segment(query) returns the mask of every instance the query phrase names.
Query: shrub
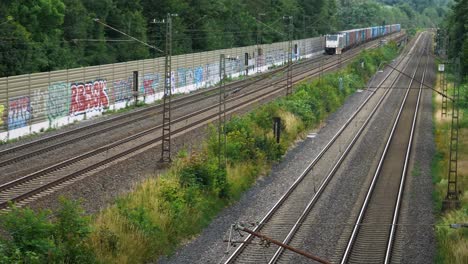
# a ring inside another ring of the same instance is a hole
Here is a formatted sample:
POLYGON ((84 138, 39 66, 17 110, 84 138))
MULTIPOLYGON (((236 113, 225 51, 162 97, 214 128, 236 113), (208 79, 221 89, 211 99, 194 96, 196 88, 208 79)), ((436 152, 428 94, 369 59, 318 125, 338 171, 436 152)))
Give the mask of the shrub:
POLYGON ((90 233, 89 218, 84 216, 84 212, 79 203, 64 199, 60 199, 61 206, 57 212, 55 219, 51 220, 52 216, 50 211, 46 210, 41 210, 36 212, 28 208, 23 209, 13 206, 10 212, 1 216, 2 226, 9 238, 0 241, 0 250, 1 254, 0 261, 3 263, 15 262, 24 263, 94 263, 94 256, 87 244, 87 239, 90 233))

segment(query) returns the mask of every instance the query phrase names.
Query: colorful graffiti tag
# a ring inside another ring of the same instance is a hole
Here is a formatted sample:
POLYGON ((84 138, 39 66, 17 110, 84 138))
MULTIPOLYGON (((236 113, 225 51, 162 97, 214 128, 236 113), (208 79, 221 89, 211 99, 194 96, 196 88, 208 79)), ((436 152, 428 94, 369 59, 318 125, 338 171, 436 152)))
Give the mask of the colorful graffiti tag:
POLYGON ((140 87, 140 90, 145 96, 154 95, 159 86, 159 74, 148 73, 143 76, 143 81, 140 87))
POLYGON ((191 68, 186 68, 185 71, 185 78, 186 84, 184 85, 192 85, 194 83, 194 79, 193 72, 191 68))
POLYGON ((31 96, 31 108, 32 118, 35 119, 41 118, 45 116, 47 111, 47 96, 46 92, 40 89, 36 89, 38 90, 34 90, 32 95, 31 96))
POLYGON ((51 121, 61 117, 66 117, 69 113, 69 107, 70 103, 69 96, 69 91, 67 83, 63 82, 58 82, 60 83, 55 83, 51 84, 48 88, 47 111, 48 119, 51 121))
POLYGON ((219 80, 219 63, 214 63, 210 64, 206 64, 206 69, 204 75, 204 79, 207 84, 210 85, 218 80, 219 80))
POLYGON ((227 75, 231 75, 242 71, 242 62, 238 59, 233 58, 226 61, 226 73, 227 75))
POLYGON ((30 99, 27 95, 23 97, 15 98, 10 100, 8 104, 8 128, 9 130, 23 127, 27 126, 31 118, 31 112, 30 99))
POLYGON ((175 92, 176 85, 175 78, 175 72, 171 72, 171 86, 172 92, 175 92))
POLYGON ((106 80, 95 80, 95 81, 84 83, 73 83, 71 86, 71 96, 70 111, 70 115, 78 115, 83 114, 89 112, 98 111, 102 111, 109 106, 109 98, 107 94, 107 84, 106 80))
POLYGON ((203 81, 203 68, 201 67, 197 67, 196 69, 195 67, 194 74, 194 80, 196 87, 202 86, 201 85, 203 81))
POLYGON ((275 63, 284 62, 287 57, 284 51, 280 49, 276 50, 270 51, 266 53, 266 63, 267 65, 271 65, 275 63))
POLYGON ((177 71, 177 87, 181 87, 186 86, 186 75, 185 73, 186 69, 184 68, 178 68, 177 71))
POLYGON ((134 77, 130 77, 126 80, 120 80, 113 82, 114 90, 114 94, 113 94, 115 103, 116 102, 121 102, 128 101, 132 98, 133 78, 134 77))
POLYGON ((4 121, 4 112, 5 108, 4 105, 0 105, 0 126, 3 126, 4 122, 3 119, 4 121))

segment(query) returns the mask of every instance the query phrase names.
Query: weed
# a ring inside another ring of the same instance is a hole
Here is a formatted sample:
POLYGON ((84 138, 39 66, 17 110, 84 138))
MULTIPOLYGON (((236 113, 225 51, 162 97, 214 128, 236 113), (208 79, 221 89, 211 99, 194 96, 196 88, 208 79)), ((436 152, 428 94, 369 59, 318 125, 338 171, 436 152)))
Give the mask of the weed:
MULTIPOLYGON (((461 193, 460 198, 462 206, 460 209, 442 213, 442 202, 445 198, 447 187, 448 164, 450 149, 450 124, 447 120, 441 119, 435 116, 440 114, 441 102, 433 97, 434 130, 436 150, 432 163, 431 168, 434 186, 433 197, 435 210, 438 216, 436 230, 437 247, 436 263, 468 263, 468 231, 466 229, 454 229, 450 228, 450 224, 459 223, 466 223, 468 220, 468 191, 461 193)), ((468 174, 468 167, 464 161, 467 159, 468 155, 466 140, 468 133, 468 119, 464 114, 468 105, 461 104, 461 115, 459 135, 458 170, 459 179, 463 179, 463 175, 468 174)), ((460 190, 467 190, 467 181, 459 180, 458 182, 460 190)), ((465 84, 460 88, 461 98, 467 97, 468 90, 464 90, 467 85, 465 84)))

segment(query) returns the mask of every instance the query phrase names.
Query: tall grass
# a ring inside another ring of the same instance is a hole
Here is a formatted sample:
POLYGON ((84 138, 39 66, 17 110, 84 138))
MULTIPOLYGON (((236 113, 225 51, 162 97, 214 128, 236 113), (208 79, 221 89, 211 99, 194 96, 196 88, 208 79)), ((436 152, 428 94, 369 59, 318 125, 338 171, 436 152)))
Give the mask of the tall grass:
MULTIPOLYGON (((435 209, 438 215, 436 230, 437 245, 438 247, 436 259, 436 263, 468 263, 468 229, 464 228, 458 229, 449 228, 451 224, 460 223, 468 223, 468 182, 464 179, 468 174, 468 165, 466 162, 468 159, 468 150, 467 146, 468 136, 468 118, 464 113, 467 108, 462 104, 459 136, 458 169, 459 185, 459 189, 463 191, 460 196, 462 207, 457 210, 446 212, 442 212, 442 202, 445 198, 447 191, 448 164, 450 149, 450 132, 451 118, 450 116, 443 118, 440 117, 441 100, 436 100, 435 94, 433 98, 434 129, 436 148, 436 154, 432 163, 432 171, 434 186, 434 196, 435 209)), ((461 97, 463 98, 467 96, 461 88, 461 97)))

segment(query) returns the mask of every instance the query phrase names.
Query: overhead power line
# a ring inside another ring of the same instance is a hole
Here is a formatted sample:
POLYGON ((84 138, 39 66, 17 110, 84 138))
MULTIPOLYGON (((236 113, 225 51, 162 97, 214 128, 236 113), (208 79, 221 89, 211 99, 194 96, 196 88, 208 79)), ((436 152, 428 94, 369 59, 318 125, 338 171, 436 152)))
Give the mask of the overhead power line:
POLYGON ((154 46, 140 40, 136 38, 129 35, 128 34, 102 22, 97 18, 95 18, 92 20, 102 25, 126 36, 140 43, 141 44, 156 50, 163 53, 165 52, 154 46))

